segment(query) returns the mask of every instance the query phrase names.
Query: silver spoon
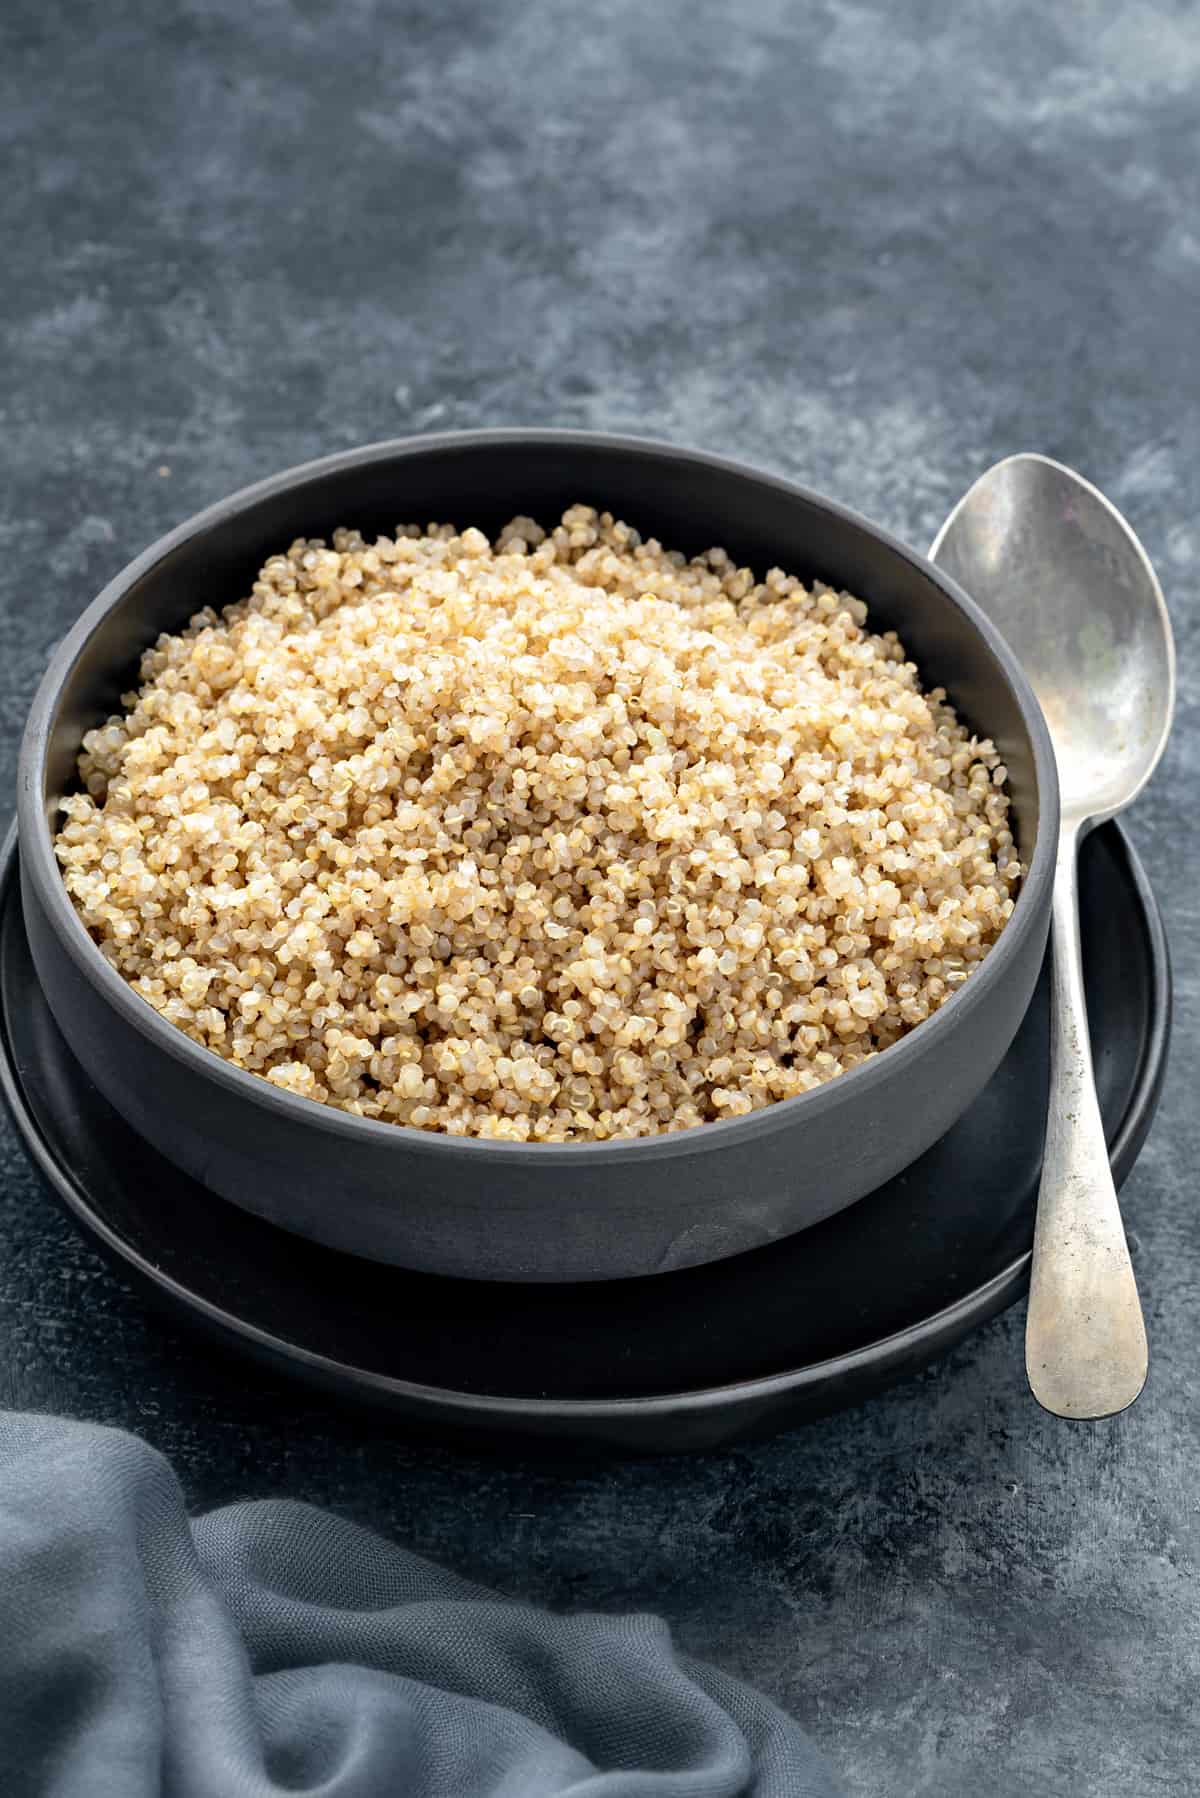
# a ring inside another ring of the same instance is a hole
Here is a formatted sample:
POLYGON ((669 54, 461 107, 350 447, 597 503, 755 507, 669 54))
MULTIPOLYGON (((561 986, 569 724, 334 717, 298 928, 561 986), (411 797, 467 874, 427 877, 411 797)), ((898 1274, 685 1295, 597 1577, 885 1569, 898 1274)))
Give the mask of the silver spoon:
POLYGON ((1052 913, 1053 968, 1050 1095, 1026 1331, 1026 1369, 1034 1396, 1050 1413, 1089 1420, 1121 1412, 1140 1395, 1149 1366, 1146 1333, 1111 1171, 1093 1075, 1078 929, 1077 851, 1084 834, 1128 805, 1147 783, 1164 750, 1174 710, 1176 656, 1160 584, 1140 543, 1122 516, 1097 490, 1069 469, 1037 454, 1020 454, 999 462, 978 479, 950 514, 928 553, 989 614, 1025 667, 1049 725, 1060 775, 1062 814, 1052 913))

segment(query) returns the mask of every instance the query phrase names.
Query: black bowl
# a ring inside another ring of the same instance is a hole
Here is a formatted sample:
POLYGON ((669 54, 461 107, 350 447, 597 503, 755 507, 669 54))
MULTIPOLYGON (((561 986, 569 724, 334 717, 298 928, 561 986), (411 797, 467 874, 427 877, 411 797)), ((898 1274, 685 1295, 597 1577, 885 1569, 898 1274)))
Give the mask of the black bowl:
POLYGON ((98 1087, 141 1136, 210 1190, 302 1235, 369 1258, 444 1274, 487 1279, 584 1280, 646 1275, 731 1256, 801 1230, 860 1198, 914 1160, 957 1119, 998 1066, 1029 1004, 1046 946, 1059 809, 1053 753, 1037 703, 1010 650, 968 598, 927 561, 854 514, 791 484, 732 462, 655 443, 572 432, 485 431, 373 445, 289 470, 211 507, 154 544, 107 587, 57 649, 31 710, 21 754, 18 803, 23 909, 38 976, 62 1034, 98 1087), (393 530, 399 518, 448 519, 494 531, 516 511, 551 519, 578 499, 604 505, 671 546, 694 552, 718 543, 759 571, 772 564, 849 589, 868 602, 874 626, 896 627, 929 683, 942 685, 973 729, 996 740, 1009 769, 1018 843, 1030 869, 1008 926, 984 964, 938 1012, 897 1044, 822 1088, 745 1116, 659 1137, 590 1144, 519 1144, 448 1136, 362 1119, 279 1090, 191 1041, 130 989, 98 952, 67 895, 51 849, 56 799, 72 786, 81 735, 119 705, 145 645, 204 606, 242 597, 265 557, 299 535, 326 535, 343 522, 369 533, 393 530))

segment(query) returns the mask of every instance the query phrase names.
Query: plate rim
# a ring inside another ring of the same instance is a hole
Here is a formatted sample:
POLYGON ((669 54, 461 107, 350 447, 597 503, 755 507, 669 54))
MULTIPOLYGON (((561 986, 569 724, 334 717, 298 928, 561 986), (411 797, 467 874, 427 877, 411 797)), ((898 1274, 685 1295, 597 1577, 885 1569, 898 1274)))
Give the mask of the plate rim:
MULTIPOLYGON (((948 1346, 1013 1303, 1025 1288, 1032 1251, 1027 1250, 985 1283, 920 1320, 833 1357, 749 1379, 658 1393, 606 1398, 560 1398, 478 1393, 408 1380, 340 1360, 284 1338, 202 1296, 159 1267, 93 1209, 79 1180, 60 1162, 26 1099, 8 1029, 7 1006, 0 1002, 0 1090, 20 1140, 47 1184, 75 1221, 131 1275, 222 1340, 266 1356, 286 1371, 306 1373, 326 1387, 389 1400, 419 1414, 470 1424, 474 1421, 506 1422, 531 1428, 588 1423, 635 1423, 682 1416, 732 1413, 837 1383, 849 1377, 878 1375, 944 1341, 948 1346)), ((1166 1070, 1172 1026, 1173 984, 1169 945, 1159 904, 1133 840, 1119 819, 1098 827, 1118 843, 1146 926, 1151 972, 1147 1029, 1133 1090, 1108 1153, 1118 1187, 1131 1170, 1158 1102, 1166 1070)), ((19 855, 15 820, 0 847, 0 910, 10 901, 19 855)))

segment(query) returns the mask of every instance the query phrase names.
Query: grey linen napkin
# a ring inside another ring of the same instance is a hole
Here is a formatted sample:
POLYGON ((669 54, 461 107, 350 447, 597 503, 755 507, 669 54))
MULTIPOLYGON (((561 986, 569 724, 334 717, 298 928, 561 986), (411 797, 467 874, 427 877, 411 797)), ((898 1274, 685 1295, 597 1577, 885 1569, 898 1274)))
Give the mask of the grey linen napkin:
POLYGON ((490 1594, 348 1522, 291 1500, 236 1504, 189 1522, 177 1480, 159 1453, 125 1432, 40 1416, 0 1413, 0 1789, 14 1798, 262 1798, 285 1793, 334 1798, 838 1798, 832 1774, 800 1729, 763 1696, 675 1652, 665 1623, 649 1615, 560 1617, 490 1594))

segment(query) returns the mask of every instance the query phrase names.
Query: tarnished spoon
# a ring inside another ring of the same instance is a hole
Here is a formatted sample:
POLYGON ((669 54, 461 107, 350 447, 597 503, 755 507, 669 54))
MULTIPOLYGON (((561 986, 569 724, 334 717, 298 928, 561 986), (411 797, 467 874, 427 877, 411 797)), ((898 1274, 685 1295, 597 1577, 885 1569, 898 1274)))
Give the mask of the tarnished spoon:
POLYGON ((1060 776, 1062 815, 1052 917, 1053 967, 1049 1113, 1036 1221, 1026 1339, 1026 1367, 1033 1394, 1048 1411, 1064 1417, 1090 1419, 1116 1414, 1135 1401, 1145 1382, 1148 1360, 1145 1326, 1111 1172, 1093 1076, 1078 928, 1077 851, 1085 833, 1129 805, 1150 778, 1166 744, 1175 702, 1175 656, 1167 610, 1152 566, 1132 529, 1102 494, 1072 471, 1040 455, 1020 454, 998 463, 979 478, 947 518, 929 554, 989 614, 1025 667, 1049 724, 1060 776))

